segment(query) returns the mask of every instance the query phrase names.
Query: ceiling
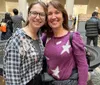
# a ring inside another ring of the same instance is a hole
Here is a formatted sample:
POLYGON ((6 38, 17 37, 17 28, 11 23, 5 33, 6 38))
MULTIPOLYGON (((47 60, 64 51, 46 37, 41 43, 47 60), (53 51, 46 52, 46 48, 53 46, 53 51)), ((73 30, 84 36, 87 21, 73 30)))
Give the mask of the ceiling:
POLYGON ((75 0, 74 3, 77 4, 84 5, 88 5, 89 0, 75 0))
MULTIPOLYGON (((90 0, 74 0, 75 5, 76 4, 81 4, 79 5, 83 4, 81 5, 87 5, 89 1, 90 0)), ((4 1, 14 2, 18 2, 18 0, 6 0, 4 1)), ((66 0, 58 0, 61 1, 62 4, 65 4, 66 2, 66 0)), ((30 3, 34 1, 35 0, 26 0, 30 3)))

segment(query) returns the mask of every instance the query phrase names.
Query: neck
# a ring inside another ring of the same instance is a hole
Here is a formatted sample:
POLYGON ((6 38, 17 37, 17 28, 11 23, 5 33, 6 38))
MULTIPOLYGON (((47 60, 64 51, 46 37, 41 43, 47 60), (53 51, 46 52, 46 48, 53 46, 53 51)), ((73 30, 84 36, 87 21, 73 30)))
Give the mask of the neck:
POLYGON ((60 37, 66 35, 68 32, 69 31, 63 28, 58 29, 60 30, 57 29, 53 30, 54 36, 55 37, 60 37))
POLYGON ((24 28, 23 29, 26 33, 27 35, 31 37, 31 38, 35 40, 38 39, 38 35, 37 34, 38 30, 36 30, 30 26, 29 25, 24 28))

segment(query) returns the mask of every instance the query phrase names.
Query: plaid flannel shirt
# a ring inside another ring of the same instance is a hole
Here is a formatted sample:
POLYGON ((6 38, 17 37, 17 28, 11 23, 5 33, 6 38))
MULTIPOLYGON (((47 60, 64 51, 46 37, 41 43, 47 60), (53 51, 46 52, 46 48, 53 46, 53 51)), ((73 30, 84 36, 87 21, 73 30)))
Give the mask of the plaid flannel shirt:
POLYGON ((44 52, 42 51, 44 51, 41 39, 39 37, 39 44, 41 51, 41 56, 36 49, 36 48, 32 39, 33 38, 31 38, 27 35, 25 33, 22 29, 19 30, 15 32, 17 33, 13 34, 13 35, 7 42, 5 48, 5 54, 3 59, 4 65, 3 64, 4 68, 4 77, 6 81, 6 85, 26 85, 33 77, 34 79, 35 74, 39 74, 41 72, 42 68, 42 63, 44 52))

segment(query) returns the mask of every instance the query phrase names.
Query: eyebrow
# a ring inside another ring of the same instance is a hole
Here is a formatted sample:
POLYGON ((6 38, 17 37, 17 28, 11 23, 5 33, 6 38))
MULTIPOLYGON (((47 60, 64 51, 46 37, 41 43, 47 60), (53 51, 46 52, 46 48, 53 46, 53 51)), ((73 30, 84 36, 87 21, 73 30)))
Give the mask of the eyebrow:
POLYGON ((45 12, 33 11, 29 11, 32 12, 36 12, 41 13, 45 13, 45 12))

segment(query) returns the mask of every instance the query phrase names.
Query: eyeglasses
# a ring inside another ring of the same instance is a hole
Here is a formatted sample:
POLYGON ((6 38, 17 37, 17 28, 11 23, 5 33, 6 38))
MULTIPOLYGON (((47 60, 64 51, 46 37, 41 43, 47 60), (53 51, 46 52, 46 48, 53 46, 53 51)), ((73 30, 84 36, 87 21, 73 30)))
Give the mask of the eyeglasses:
POLYGON ((30 11, 30 15, 31 14, 35 17, 37 17, 38 14, 41 18, 45 18, 45 13, 43 12, 39 12, 41 13, 34 11, 30 11))

